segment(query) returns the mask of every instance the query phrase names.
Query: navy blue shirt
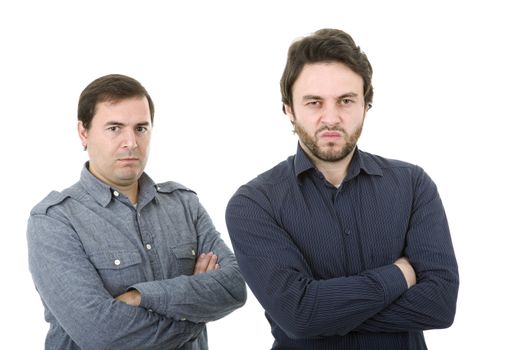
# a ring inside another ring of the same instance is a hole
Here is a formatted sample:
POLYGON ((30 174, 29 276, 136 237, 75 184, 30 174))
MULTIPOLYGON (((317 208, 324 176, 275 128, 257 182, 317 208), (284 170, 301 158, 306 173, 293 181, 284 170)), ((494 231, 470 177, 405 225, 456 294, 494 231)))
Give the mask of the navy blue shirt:
POLYGON ((330 184, 313 165, 299 146, 297 153, 240 188, 228 203, 226 220, 233 247, 242 273, 249 286, 265 310, 275 339, 273 349, 426 349, 422 330, 449 327, 454 319, 459 282, 457 266, 445 213, 435 185, 420 167, 399 161, 382 158, 356 149, 343 183, 337 188, 330 184), (406 255, 416 272, 418 283, 409 289, 402 273, 393 261, 406 255))

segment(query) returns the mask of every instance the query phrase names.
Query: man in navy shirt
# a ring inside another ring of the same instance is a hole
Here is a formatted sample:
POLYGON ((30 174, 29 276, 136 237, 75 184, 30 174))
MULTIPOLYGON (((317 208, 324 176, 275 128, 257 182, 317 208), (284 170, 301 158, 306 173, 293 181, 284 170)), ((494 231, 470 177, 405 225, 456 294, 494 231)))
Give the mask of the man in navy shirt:
POLYGON ((264 308, 275 339, 272 349, 426 349, 422 330, 449 327, 454 319, 459 282, 457 266, 444 209, 434 183, 420 167, 399 161, 387 159, 361 151, 356 145, 373 98, 372 69, 366 56, 347 33, 332 29, 322 29, 293 43, 288 51, 288 60, 281 81, 283 109, 290 120, 299 139, 297 153, 240 188, 229 202, 226 214, 228 228, 241 271, 252 291, 264 308))

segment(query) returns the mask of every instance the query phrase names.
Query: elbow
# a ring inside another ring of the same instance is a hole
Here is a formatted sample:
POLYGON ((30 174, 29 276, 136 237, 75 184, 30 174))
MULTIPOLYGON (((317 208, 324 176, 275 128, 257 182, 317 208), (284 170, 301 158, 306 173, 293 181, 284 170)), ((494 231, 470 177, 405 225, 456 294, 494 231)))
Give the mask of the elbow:
POLYGON ((281 328, 288 337, 292 339, 305 339, 314 337, 323 334, 321 330, 316 327, 314 327, 306 322, 292 322, 281 326, 280 323, 281 328))
POLYGON ((241 307, 246 303, 247 299, 247 287, 244 279, 237 266, 234 273, 231 274, 229 278, 230 280, 230 286, 229 291, 231 296, 234 301, 236 307, 241 307))
POLYGON ((110 349, 119 349, 119 347, 116 347, 112 339, 107 338, 103 337, 99 337, 96 339, 83 339, 81 340, 77 339, 73 340, 83 349, 99 349, 103 350, 110 349))
POLYGON ((425 329, 442 329, 449 328, 454 322, 456 311, 456 306, 459 288, 459 279, 457 273, 451 274, 441 279, 430 279, 425 282, 434 286, 432 296, 424 305, 430 307, 426 310, 427 318, 425 329))
POLYGON ((459 290, 459 279, 457 276, 450 285, 448 297, 445 302, 443 310, 444 310, 442 320, 439 328, 446 328, 450 327, 453 323, 455 318, 456 310, 457 299, 459 290))
POLYGON ((240 285, 240 286, 234 295, 235 300, 237 301, 238 307, 240 307, 244 305, 246 303, 247 299, 247 290, 246 285, 243 281, 240 285))
POLYGON ((440 329, 449 328, 453 323, 455 318, 456 310, 456 306, 458 287, 458 283, 450 286, 448 292, 444 295, 439 307, 439 311, 435 312, 435 316, 433 318, 434 323, 432 328, 436 329, 440 329))
POLYGON ((298 326, 294 327, 283 328, 283 330, 290 339, 295 339, 295 340, 308 338, 313 336, 313 334, 307 331, 307 328, 297 327, 298 326))
POLYGON ((274 313, 275 317, 270 315, 275 322, 288 337, 292 339, 306 339, 319 336, 326 336, 335 335, 337 332, 330 328, 334 325, 329 325, 325 322, 320 320, 314 320, 306 314, 302 313, 297 310, 293 311, 284 307, 278 312, 274 313))
POLYGON ((453 323, 455 318, 455 314, 456 306, 454 301, 453 305, 450 306, 444 309, 442 313, 440 314, 438 318, 435 319, 435 323, 433 328, 438 329, 442 329, 449 328, 453 323))
POLYGON ((424 329, 443 329, 448 328, 453 325, 454 319, 455 314, 450 314, 452 315, 442 315, 441 314, 439 318, 434 317, 431 322, 428 326, 423 328, 424 329))

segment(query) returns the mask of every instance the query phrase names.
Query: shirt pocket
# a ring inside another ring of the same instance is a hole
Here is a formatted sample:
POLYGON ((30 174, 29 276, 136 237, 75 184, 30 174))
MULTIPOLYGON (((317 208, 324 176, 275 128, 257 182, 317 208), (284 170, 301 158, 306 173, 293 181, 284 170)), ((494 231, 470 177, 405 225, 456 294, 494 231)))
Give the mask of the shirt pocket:
POLYGON ((176 275, 192 275, 194 268, 196 256, 196 246, 193 244, 184 244, 176 246, 170 248, 173 255, 175 259, 175 265, 176 275))
POLYGON ((104 284, 105 288, 109 291, 112 296, 116 296, 125 292, 128 288, 134 284, 145 281, 145 275, 143 269, 142 258, 139 252, 134 250, 108 250, 101 251, 91 254, 89 258, 97 270, 104 284))

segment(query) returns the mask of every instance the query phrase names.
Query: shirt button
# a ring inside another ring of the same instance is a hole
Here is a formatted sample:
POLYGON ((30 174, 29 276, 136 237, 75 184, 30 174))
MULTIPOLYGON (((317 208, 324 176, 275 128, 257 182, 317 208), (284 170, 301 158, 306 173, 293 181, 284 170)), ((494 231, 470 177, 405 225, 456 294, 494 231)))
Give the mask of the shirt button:
POLYGON ((113 190, 113 194, 116 198, 117 197, 119 196, 119 192, 115 190, 114 192, 113 190))
POLYGON ((115 259, 117 260, 114 260, 114 264, 117 266, 118 266, 122 263, 121 262, 119 259, 115 259))
POLYGON ((146 244, 145 246, 147 250, 151 250, 152 246, 150 244, 146 244))
POLYGON ((193 250, 191 252, 194 257, 196 253, 195 254, 195 250, 191 249, 193 250))

